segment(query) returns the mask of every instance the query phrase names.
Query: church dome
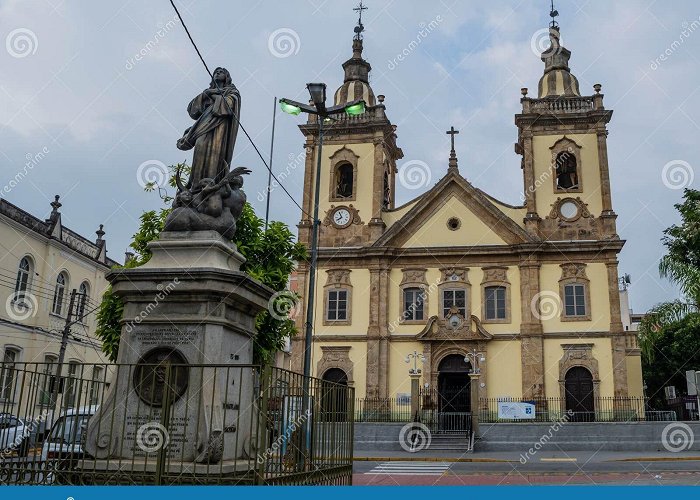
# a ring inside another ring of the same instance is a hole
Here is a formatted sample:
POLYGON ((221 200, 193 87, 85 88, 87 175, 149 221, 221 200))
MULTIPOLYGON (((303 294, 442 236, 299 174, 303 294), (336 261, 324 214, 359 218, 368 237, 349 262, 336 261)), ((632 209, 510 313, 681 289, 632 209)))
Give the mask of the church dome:
POLYGON ((357 99, 363 99, 367 106, 374 106, 376 103, 374 92, 369 84, 369 73, 371 70, 371 64, 362 58, 362 54, 363 46, 362 39, 355 38, 353 41, 353 56, 342 64, 345 73, 344 82, 335 92, 334 101, 334 105, 343 105, 357 99))
POLYGON ((550 46, 546 51, 542 53, 541 59, 545 64, 545 69, 544 74, 539 82, 538 89, 538 98, 565 96, 580 96, 579 83, 577 79, 570 71, 568 64, 571 54, 571 52, 560 44, 560 34, 558 26, 551 26, 549 32, 550 46))

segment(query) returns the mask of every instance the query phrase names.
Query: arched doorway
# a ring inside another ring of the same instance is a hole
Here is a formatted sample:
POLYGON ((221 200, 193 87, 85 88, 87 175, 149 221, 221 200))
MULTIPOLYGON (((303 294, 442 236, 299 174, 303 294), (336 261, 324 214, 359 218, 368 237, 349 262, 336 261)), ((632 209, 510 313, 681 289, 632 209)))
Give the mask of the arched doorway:
POLYGON ((321 393, 321 408, 326 419, 339 420, 340 417, 345 415, 347 408, 347 390, 345 389, 348 385, 348 378, 346 372, 339 368, 330 368, 324 372, 322 376, 321 393))
POLYGON ((464 356, 459 354, 453 354, 445 357, 438 365, 438 400, 439 432, 461 432, 467 429, 471 407, 470 392, 470 383, 469 372, 472 366, 464 360, 464 356))
POLYGON ((591 422, 595 420, 595 403, 593 378, 591 372, 585 368, 580 366, 576 366, 569 369, 565 376, 565 396, 566 410, 574 413, 570 416, 570 421, 579 422, 591 422))

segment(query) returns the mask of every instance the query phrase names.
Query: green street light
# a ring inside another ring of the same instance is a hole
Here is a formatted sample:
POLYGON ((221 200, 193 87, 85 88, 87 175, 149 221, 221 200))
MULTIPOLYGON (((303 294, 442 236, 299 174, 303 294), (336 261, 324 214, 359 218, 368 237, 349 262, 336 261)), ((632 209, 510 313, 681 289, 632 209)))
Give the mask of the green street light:
POLYGON ((300 107, 294 105, 286 102, 284 100, 280 100, 280 106, 282 111, 289 114, 294 115, 299 115, 302 111, 300 107))
POLYGON ((365 113, 365 104, 364 100, 359 102, 345 107, 344 112, 345 110, 345 113, 351 116, 359 115, 365 113))
MULTIPOLYGON (((306 104, 288 99, 280 99, 281 110, 295 116, 302 112, 317 116, 318 136, 316 159, 316 169, 313 211, 313 222, 311 234, 311 242, 309 266, 309 278, 307 299, 307 308, 305 322, 305 342, 303 368, 303 392, 304 396, 302 409, 305 413, 310 406, 309 382, 311 373, 311 354, 313 338, 313 318, 316 293, 316 273, 318 257, 318 246, 319 228, 321 224, 319 216, 320 185, 324 131, 324 124, 328 121, 336 121, 333 116, 344 112, 349 115, 358 115, 365 112, 365 102, 360 99, 327 108, 325 103, 326 97, 326 85, 322 83, 308 83, 307 87, 313 104, 306 104)), ((308 434, 304 440, 304 452, 308 454, 311 444, 311 438, 308 434)))

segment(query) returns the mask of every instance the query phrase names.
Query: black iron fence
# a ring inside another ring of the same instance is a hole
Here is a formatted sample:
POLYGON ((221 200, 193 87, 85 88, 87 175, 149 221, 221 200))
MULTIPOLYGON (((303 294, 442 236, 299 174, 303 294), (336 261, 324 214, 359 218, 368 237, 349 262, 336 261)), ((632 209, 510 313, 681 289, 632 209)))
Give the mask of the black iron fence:
MULTIPOLYGON (((634 397, 605 397, 592 399, 590 407, 582 409, 580 405, 570 409, 565 398, 524 399, 508 398, 480 398, 478 410, 479 421, 484 423, 505 422, 548 422, 564 419, 574 422, 672 421, 684 419, 689 421, 693 411, 685 411, 689 405, 684 402, 667 408, 651 408, 648 398, 634 397), (522 406, 522 402, 533 406, 522 406)), ((420 395, 418 416, 411 414, 411 397, 375 398, 357 399, 356 404, 355 421, 360 422, 387 422, 406 423, 416 420, 434 426, 436 430, 461 429, 460 422, 467 422, 466 415, 471 415, 471 406, 465 394, 453 395, 449 398, 442 396, 435 391, 422 391, 420 395)))
POLYGON ((549 422, 559 420, 565 420, 571 422, 619 422, 642 421, 672 421, 677 419, 674 412, 667 410, 651 409, 647 398, 637 397, 601 397, 589 399, 585 408, 580 404, 573 404, 564 398, 520 399, 504 398, 481 398, 479 405, 479 421, 491 423, 496 422, 549 422))
POLYGON ((262 369, 253 365, 194 365, 161 363, 135 365, 81 364, 64 368, 62 378, 55 377, 55 365, 13 363, 0 366, 0 484, 60 484, 67 485, 142 484, 350 484, 352 475, 352 448, 354 401, 352 388, 276 368, 262 369))

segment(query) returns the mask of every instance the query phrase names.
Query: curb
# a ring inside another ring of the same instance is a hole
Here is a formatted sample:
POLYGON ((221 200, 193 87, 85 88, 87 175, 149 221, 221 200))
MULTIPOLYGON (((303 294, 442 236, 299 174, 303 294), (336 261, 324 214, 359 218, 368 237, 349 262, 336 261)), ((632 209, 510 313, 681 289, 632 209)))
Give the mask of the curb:
POLYGON ((662 462, 685 461, 700 461, 700 456, 678 457, 641 457, 628 458, 620 459, 608 460, 608 462, 662 462))
POLYGON ((382 462, 451 462, 468 463, 472 462, 477 463, 514 463, 519 461, 517 460, 498 459, 484 458, 465 458, 443 457, 361 457, 353 457, 353 461, 382 462))

